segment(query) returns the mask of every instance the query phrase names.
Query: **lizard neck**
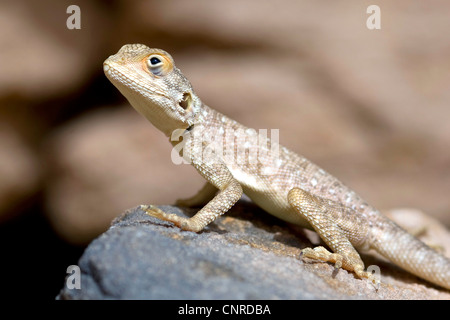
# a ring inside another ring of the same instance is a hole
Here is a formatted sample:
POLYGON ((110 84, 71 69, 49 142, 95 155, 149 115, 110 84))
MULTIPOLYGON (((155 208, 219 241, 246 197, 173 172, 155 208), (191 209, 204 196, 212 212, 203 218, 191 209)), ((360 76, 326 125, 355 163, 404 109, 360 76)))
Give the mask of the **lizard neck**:
POLYGON ((175 117, 171 115, 164 111, 164 109, 149 102, 141 99, 133 99, 133 96, 130 97, 128 99, 133 108, 137 111, 155 126, 159 130, 167 136, 170 136, 174 130, 179 129, 185 129, 189 127, 189 125, 187 121, 181 117, 175 117))
POLYGON ((144 99, 138 95, 132 94, 125 95, 132 106, 137 111, 155 126, 159 130, 168 137, 171 137, 175 131, 187 129, 197 123, 207 121, 203 115, 209 113, 205 110, 213 111, 203 104, 196 94, 192 91, 185 94, 190 98, 185 101, 174 103, 177 99, 174 97, 152 97, 152 99, 144 98, 144 99))
POLYGON ((213 109, 210 108, 206 105, 200 100, 196 95, 192 106, 189 107, 186 111, 184 126, 180 126, 175 128, 167 134, 166 134, 169 138, 170 143, 175 147, 180 141, 180 137, 188 131, 192 133, 194 130, 200 126, 206 125, 212 123, 211 119, 216 117, 220 114, 213 109))

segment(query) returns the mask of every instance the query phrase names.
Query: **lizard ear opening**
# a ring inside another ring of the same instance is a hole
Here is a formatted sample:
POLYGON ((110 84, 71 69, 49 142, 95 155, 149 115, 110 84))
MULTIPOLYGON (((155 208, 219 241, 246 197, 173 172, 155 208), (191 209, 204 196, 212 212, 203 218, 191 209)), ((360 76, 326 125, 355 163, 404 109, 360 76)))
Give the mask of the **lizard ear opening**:
POLYGON ((189 110, 192 105, 192 97, 190 93, 189 92, 185 92, 182 99, 179 103, 179 106, 185 110, 189 110))

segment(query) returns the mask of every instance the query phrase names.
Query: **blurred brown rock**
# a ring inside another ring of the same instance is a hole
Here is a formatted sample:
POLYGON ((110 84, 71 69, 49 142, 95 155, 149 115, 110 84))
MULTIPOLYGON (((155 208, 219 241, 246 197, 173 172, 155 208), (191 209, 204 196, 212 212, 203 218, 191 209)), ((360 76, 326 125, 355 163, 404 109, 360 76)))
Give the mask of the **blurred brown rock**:
POLYGON ((19 206, 38 191, 41 174, 39 162, 37 155, 8 125, 4 123, 0 123, 0 222, 15 214, 12 210, 15 206, 19 206))
POLYGON ((5 0, 0 3, 0 37, 1 41, 0 60, 0 97, 14 95, 28 100, 35 101, 56 96, 60 97, 80 87, 96 69, 100 69, 98 62, 102 60, 104 53, 102 49, 105 48, 107 26, 113 23, 110 19, 106 19, 107 13, 97 1, 77 1, 77 5, 81 8, 81 14, 82 22, 80 30, 69 30, 66 26, 66 19, 70 16, 65 12, 71 1, 21 1, 5 0))
POLYGON ((82 14, 82 30, 67 30, 66 21, 69 15, 65 12, 71 1, 14 1, 6 0, 0 2, 0 129, 0 215, 5 216, 7 211, 10 215, 19 214, 30 201, 32 197, 41 191, 42 184, 37 181, 45 175, 39 160, 40 147, 47 133, 52 130, 56 117, 64 112, 65 105, 58 105, 58 101, 68 101, 89 81, 93 74, 101 72, 101 62, 104 58, 105 44, 108 44, 105 33, 108 25, 114 22, 110 19, 105 19, 108 14, 97 1, 78 1, 82 14))

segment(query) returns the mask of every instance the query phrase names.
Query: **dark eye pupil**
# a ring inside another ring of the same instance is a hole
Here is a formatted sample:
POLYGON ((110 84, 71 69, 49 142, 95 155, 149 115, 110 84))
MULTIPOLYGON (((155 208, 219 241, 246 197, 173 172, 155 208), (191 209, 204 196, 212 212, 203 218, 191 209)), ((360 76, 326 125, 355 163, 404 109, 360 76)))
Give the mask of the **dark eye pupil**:
POLYGON ((154 65, 155 65, 161 62, 161 60, 155 57, 152 57, 150 60, 151 64, 154 65))

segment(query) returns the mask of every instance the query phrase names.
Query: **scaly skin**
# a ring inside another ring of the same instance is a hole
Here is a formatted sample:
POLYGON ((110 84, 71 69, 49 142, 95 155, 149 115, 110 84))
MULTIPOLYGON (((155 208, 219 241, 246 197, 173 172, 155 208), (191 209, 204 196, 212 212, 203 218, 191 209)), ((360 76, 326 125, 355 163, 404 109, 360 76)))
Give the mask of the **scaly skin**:
POLYGON ((273 215, 284 220, 316 231, 334 253, 322 247, 302 249, 303 256, 335 263, 335 267, 342 267, 374 282, 379 281, 371 273, 364 271, 364 265, 358 253, 372 248, 404 269, 439 286, 450 289, 450 260, 424 244, 384 216, 336 178, 301 156, 229 118, 203 104, 186 78, 175 65, 171 56, 163 50, 149 48, 140 44, 124 45, 118 53, 108 58, 104 63, 104 70, 107 77, 129 101, 133 107, 168 137, 172 137, 171 142, 208 182, 195 197, 179 201, 179 204, 190 205, 206 204, 192 218, 183 218, 173 214, 168 214, 153 206, 141 206, 147 213, 160 219, 172 222, 181 229, 198 232, 221 215, 227 212, 245 193, 258 205, 273 215), (231 152, 232 158, 226 158, 226 152, 214 152, 219 146, 231 152), (243 149, 246 153, 243 161, 236 161, 243 149), (183 132, 182 144, 174 134, 183 132))

